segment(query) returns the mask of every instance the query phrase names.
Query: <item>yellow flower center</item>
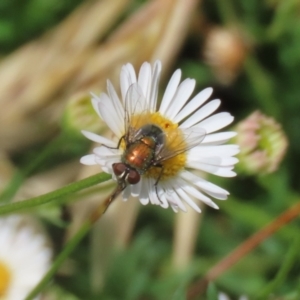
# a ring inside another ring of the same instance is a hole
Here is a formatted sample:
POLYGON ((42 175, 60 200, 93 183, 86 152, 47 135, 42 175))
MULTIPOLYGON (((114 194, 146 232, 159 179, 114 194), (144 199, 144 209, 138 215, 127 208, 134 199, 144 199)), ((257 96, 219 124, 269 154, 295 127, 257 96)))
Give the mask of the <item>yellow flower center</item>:
MULTIPOLYGON (((177 153, 179 144, 181 149, 185 148, 185 143, 182 131, 178 128, 178 124, 174 123, 168 119, 162 116, 159 112, 154 112, 156 113, 151 113, 136 115, 131 119, 131 124, 130 124, 133 128, 138 129, 147 124, 152 124, 158 126, 165 134, 165 147, 169 155, 175 155, 167 160, 161 162, 162 168, 156 166, 152 166, 145 172, 144 176, 152 177, 156 180, 161 174, 160 180, 165 180, 172 177, 177 175, 179 171, 183 169, 186 163, 186 154, 184 151, 178 154, 177 153)), ((122 144, 121 147, 125 148, 125 144, 122 144)))
POLYGON ((8 290, 9 285, 11 280, 11 275, 10 271, 4 263, 0 261, 0 299, 5 296, 8 290))

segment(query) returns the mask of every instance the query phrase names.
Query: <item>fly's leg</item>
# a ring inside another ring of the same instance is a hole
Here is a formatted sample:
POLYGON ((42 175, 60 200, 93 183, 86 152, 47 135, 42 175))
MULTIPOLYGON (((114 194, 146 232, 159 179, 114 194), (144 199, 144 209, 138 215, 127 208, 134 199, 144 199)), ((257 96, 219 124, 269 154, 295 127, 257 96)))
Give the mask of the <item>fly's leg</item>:
POLYGON ((102 144, 102 146, 103 146, 110 149, 119 149, 121 144, 122 140, 125 139, 125 135, 123 135, 119 140, 117 146, 118 147, 110 147, 106 145, 102 144))
POLYGON ((158 194, 158 190, 157 189, 158 183, 160 180, 163 173, 163 165, 159 164, 155 165, 152 166, 159 168, 160 168, 160 172, 159 175, 154 184, 155 188, 155 190, 157 197, 161 204, 162 203, 163 203, 160 198, 158 194))

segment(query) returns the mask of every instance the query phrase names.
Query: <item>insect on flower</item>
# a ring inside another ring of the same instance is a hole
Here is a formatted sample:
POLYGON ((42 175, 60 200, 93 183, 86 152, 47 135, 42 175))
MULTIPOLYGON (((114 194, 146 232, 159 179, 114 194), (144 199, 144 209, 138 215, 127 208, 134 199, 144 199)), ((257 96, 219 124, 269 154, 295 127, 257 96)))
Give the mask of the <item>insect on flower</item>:
POLYGON ((214 208, 219 208, 208 196, 222 200, 226 199, 229 193, 225 190, 204 179, 200 172, 207 172, 218 176, 229 177, 236 176, 232 170, 237 160, 234 156, 239 152, 238 145, 222 145, 234 136, 235 132, 215 132, 231 123, 234 119, 229 113, 223 112, 210 116, 219 106, 221 101, 216 99, 204 104, 212 94, 212 89, 208 87, 190 99, 195 86, 195 80, 189 78, 180 83, 181 75, 181 70, 175 71, 167 86, 161 101, 158 101, 158 85, 161 69, 161 64, 158 60, 152 68, 148 62, 142 65, 137 76, 131 63, 123 66, 120 77, 121 98, 108 80, 107 94, 103 93, 99 96, 93 95, 92 104, 99 116, 108 126, 115 136, 111 140, 87 131, 81 131, 87 138, 102 145, 93 149, 93 153, 81 158, 81 163, 88 165, 100 165, 103 171, 113 175, 113 179, 117 181, 117 188, 111 197, 111 201, 122 192, 122 198, 126 201, 130 196, 137 197, 143 205, 150 203, 166 208, 171 206, 174 211, 182 210, 186 211, 185 202, 196 211, 201 212, 200 208, 193 202, 196 198, 214 208))
POLYGON ((201 143, 205 136, 205 130, 202 128, 191 128, 183 133, 178 128, 166 131, 158 125, 152 123, 151 118, 151 113, 141 90, 140 91, 139 85, 135 83, 130 86, 125 101, 125 134, 119 140, 117 148, 119 148, 124 141, 124 151, 121 157, 121 162, 115 163, 112 166, 114 174, 116 175, 120 190, 124 190, 128 184, 137 184, 140 180, 141 175, 145 174, 149 169, 154 168, 158 169, 154 183, 156 195, 160 200, 157 190, 157 185, 163 174, 164 170, 163 162, 188 150, 201 143), (130 110, 127 106, 131 106, 130 110))

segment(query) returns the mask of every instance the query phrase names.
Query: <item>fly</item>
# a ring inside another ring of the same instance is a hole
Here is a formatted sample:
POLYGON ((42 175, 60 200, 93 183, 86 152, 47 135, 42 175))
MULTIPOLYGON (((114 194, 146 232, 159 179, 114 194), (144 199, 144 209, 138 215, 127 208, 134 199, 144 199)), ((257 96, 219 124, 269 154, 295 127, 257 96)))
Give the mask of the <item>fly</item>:
POLYGON ((167 132, 158 125, 147 121, 145 121, 151 113, 149 108, 149 104, 144 97, 137 83, 130 86, 125 99, 124 124, 125 134, 120 139, 116 148, 124 147, 120 162, 116 162, 112 166, 113 171, 117 179, 118 184, 116 189, 110 197, 109 202, 113 201, 129 184, 134 185, 140 182, 142 175, 146 173, 149 169, 154 167, 159 169, 158 175, 155 179, 155 188, 158 200, 157 185, 163 174, 165 161, 196 146, 204 139, 205 135, 204 129, 194 127, 183 130, 177 129, 171 130, 167 132), (139 125, 141 123, 144 125, 139 125))

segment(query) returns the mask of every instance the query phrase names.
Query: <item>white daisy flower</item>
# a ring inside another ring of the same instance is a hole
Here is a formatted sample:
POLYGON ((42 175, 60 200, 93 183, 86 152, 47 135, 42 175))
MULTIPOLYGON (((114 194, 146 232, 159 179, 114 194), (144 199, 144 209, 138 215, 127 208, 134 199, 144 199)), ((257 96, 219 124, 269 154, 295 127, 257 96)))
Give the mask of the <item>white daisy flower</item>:
POLYGON ((28 225, 24 224, 23 219, 18 216, 11 216, 0 219, 0 300, 23 300, 28 294, 39 282, 50 266, 51 252, 50 248, 46 246, 46 240, 45 236, 38 234, 28 225))
POLYGON ((234 156, 239 152, 238 145, 222 145, 236 134, 233 132, 214 133, 232 122, 233 118, 229 113, 223 112, 210 116, 219 106, 221 101, 216 99, 204 104, 212 94, 212 88, 206 88, 191 99, 189 99, 195 87, 195 80, 189 78, 180 83, 181 77, 181 70, 176 70, 169 82, 161 101, 158 101, 158 86, 161 69, 161 61, 156 61, 153 67, 147 62, 142 65, 137 76, 131 63, 123 66, 120 74, 121 96, 120 98, 109 80, 107 84, 108 94, 102 93, 99 97, 93 94, 92 103, 94 108, 100 117, 108 125, 115 137, 111 140, 87 131, 81 131, 87 138, 103 145, 94 149, 93 154, 87 155, 81 158, 81 163, 88 165, 99 164, 104 172, 112 174, 114 179, 124 186, 123 200, 127 200, 129 196, 138 197, 143 206, 149 203, 166 208, 171 206, 175 212, 179 210, 186 211, 186 203, 196 211, 201 212, 200 208, 194 203, 195 199, 199 200, 214 208, 219 208, 209 197, 225 200, 229 193, 225 190, 204 179, 199 175, 200 171, 224 177, 231 177, 236 175, 233 171, 233 167, 238 161, 234 156))

